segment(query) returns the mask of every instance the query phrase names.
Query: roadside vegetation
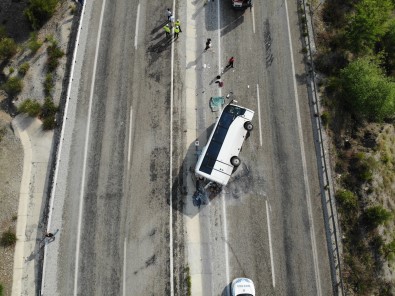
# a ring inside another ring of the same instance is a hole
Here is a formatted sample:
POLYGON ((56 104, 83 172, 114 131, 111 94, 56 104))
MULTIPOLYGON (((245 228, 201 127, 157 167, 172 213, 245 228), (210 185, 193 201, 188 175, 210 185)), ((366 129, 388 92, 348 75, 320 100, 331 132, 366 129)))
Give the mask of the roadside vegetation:
MULTIPOLYGON (((18 46, 12 38, 8 37, 5 27, 0 27, 0 61, 3 61, 3 66, 2 73, 5 70, 4 65, 12 61, 12 58, 18 51, 29 50, 33 57, 43 45, 45 45, 47 57, 45 78, 43 83, 44 97, 46 98, 28 99, 21 103, 18 109, 19 112, 26 113, 30 116, 35 117, 39 117, 43 122, 43 129, 53 129, 56 125, 56 113, 58 110, 53 101, 53 92, 56 79, 56 72, 59 65, 59 60, 65 55, 52 35, 47 36, 44 43, 38 39, 38 31, 54 14, 58 5, 59 0, 29 0, 27 8, 24 11, 24 15, 28 20, 33 31, 30 33, 30 37, 25 45, 18 46)), ((18 66, 17 71, 12 67, 7 67, 7 80, 2 83, 1 87, 8 95, 11 101, 15 99, 22 92, 24 84, 23 79, 28 72, 30 68, 29 62, 24 62, 18 66)))
MULTIPOLYGON (((333 150, 331 154, 336 175, 336 198, 341 228, 343 248, 343 263, 342 274, 347 295, 395 295, 395 282, 392 275, 395 265, 395 134, 394 126, 395 112, 395 0, 333 0, 324 2, 320 10, 320 24, 316 34, 317 53, 315 59, 315 67, 322 77, 319 83, 324 110, 321 115, 322 122, 333 139, 333 150)), ((319 5, 312 3, 313 9, 319 5)))

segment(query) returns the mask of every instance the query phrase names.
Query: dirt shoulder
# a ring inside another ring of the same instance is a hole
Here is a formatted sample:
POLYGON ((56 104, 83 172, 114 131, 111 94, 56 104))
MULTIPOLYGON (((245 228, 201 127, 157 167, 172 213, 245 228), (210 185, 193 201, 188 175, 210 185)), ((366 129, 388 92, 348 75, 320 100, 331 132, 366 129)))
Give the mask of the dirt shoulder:
MULTIPOLYGON (((0 20, 8 35, 18 43, 18 53, 6 64, 2 63, 1 78, 3 84, 8 77, 21 76, 18 70, 23 63, 29 63, 29 69, 23 77, 23 90, 11 100, 4 91, 0 91, 0 189, 0 235, 9 230, 15 233, 16 228, 20 189, 23 169, 23 162, 24 154, 22 144, 14 132, 11 124, 15 111, 20 104, 27 99, 34 99, 42 104, 47 96, 44 90, 44 83, 47 73, 46 65, 47 57, 47 48, 54 39, 65 54, 59 61, 59 65, 54 74, 54 83, 51 96, 55 105, 59 105, 64 87, 64 82, 67 58, 72 54, 68 50, 72 27, 78 6, 74 1, 60 1, 55 14, 37 33, 37 40, 43 44, 36 53, 32 53, 28 46, 31 30, 23 12, 29 0, 12 1, 0 0, 0 20)), ((3 289, 3 295, 11 295, 14 258, 14 246, 7 247, 0 245, 0 284, 3 289)), ((37 225, 40 221, 31 221, 37 225)))

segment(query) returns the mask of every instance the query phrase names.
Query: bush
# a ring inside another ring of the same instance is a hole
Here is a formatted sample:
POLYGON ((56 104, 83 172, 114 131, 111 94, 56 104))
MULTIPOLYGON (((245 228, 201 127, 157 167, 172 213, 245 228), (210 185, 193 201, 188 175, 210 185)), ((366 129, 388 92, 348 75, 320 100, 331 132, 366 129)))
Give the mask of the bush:
POLYGON ((386 222, 392 217, 392 214, 381 206, 372 206, 374 207, 367 208, 365 211, 364 216, 366 223, 373 227, 374 228, 385 223, 386 222))
POLYGON ((50 98, 46 98, 44 103, 41 109, 41 115, 43 122, 43 126, 44 130, 49 130, 55 128, 56 124, 56 113, 58 110, 58 108, 50 98))
POLYGON ((32 52, 33 54, 37 52, 40 47, 44 44, 37 39, 37 34, 38 33, 34 32, 32 33, 31 33, 29 42, 28 43, 28 47, 32 52))
POLYGON ((51 130, 55 128, 56 127, 56 123, 55 116, 53 115, 51 116, 50 116, 43 118, 43 129, 46 130, 51 130))
POLYGON ((323 126, 326 127, 328 126, 330 120, 330 116, 329 112, 325 111, 321 114, 321 118, 323 126))
POLYGON ((41 111, 41 107, 40 103, 35 100, 28 99, 23 102, 22 103, 18 109, 19 112, 23 113, 27 113, 29 116, 34 117, 38 116, 39 115, 41 111))
POLYGON ((24 11, 25 15, 29 21, 31 25, 31 27, 35 30, 39 29, 47 20, 51 18, 55 11, 56 7, 58 3, 58 0, 30 0, 28 8, 24 11))
POLYGON ((54 85, 53 76, 51 73, 48 73, 46 76, 44 83, 44 91, 46 95, 46 96, 50 96, 51 93, 54 85))
POLYGON ((11 58, 17 51, 17 46, 15 42, 12 38, 2 38, 0 41, 0 59, 5 59, 7 60, 11 58))
POLYGON ((1 239, 1 245, 5 247, 13 246, 16 242, 17 240, 16 235, 13 231, 12 232, 10 228, 9 230, 3 233, 1 239))
POLYGON ((353 210, 357 208, 357 196, 352 192, 348 190, 344 189, 340 190, 338 190, 335 195, 335 197, 340 206, 345 210, 350 211, 348 210, 353 210))
POLYGON ((0 284, 0 296, 3 296, 3 286, 4 285, 0 284))
POLYGON ((20 75, 25 76, 30 67, 30 64, 27 62, 26 62, 22 64, 19 69, 18 72, 20 75))
POLYGON ((6 83, 4 83, 2 87, 10 96, 14 96, 22 91, 23 87, 23 83, 21 79, 17 77, 12 77, 8 79, 6 83))
POLYGON ((64 56, 64 53, 57 44, 57 42, 53 42, 47 49, 48 57, 47 63, 48 69, 48 71, 52 72, 52 71, 56 70, 57 67, 59 63, 59 59, 64 56))

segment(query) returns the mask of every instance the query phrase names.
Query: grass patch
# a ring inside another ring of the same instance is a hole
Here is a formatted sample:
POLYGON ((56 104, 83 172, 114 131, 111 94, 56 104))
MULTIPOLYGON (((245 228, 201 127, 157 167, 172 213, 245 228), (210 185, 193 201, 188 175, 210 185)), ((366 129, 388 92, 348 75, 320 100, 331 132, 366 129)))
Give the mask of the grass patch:
POLYGON ((47 63, 48 71, 51 72, 55 71, 59 64, 59 59, 63 57, 64 56, 64 52, 61 50, 56 41, 53 41, 51 45, 49 47, 48 45, 47 52, 48 56, 47 63))
POLYGON ((6 37, 1 39, 0 40, 0 59, 8 60, 14 55, 15 55, 18 49, 17 45, 13 39, 11 38, 6 37))
POLYGON ((2 85, 2 87, 10 96, 14 96, 21 92, 23 88, 23 82, 21 78, 17 77, 12 77, 8 79, 7 82, 2 85))
POLYGON ((186 278, 185 276, 186 281, 187 291, 187 296, 191 296, 191 288, 192 284, 191 281, 190 270, 188 266, 185 268, 186 278))
POLYGON ((324 111, 321 115, 321 120, 324 127, 328 127, 328 126, 330 122, 330 115, 328 111, 324 111))
POLYGON ((46 96, 50 96, 54 86, 54 82, 53 75, 52 73, 48 73, 46 76, 44 83, 44 92, 46 96))
POLYGON ((5 136, 6 132, 6 128, 5 127, 1 127, 0 130, 0 143, 2 141, 4 136, 5 136))
POLYGON ((27 72, 30 68, 30 64, 27 62, 26 62, 22 64, 21 65, 19 68, 18 72, 21 76, 25 76, 27 72))
POLYGON ((10 229, 8 230, 2 234, 1 239, 1 244, 3 247, 7 247, 15 245, 17 238, 15 232, 10 229))
POLYGON ((54 129, 56 126, 56 112, 58 111, 58 107, 56 106, 55 105, 51 98, 46 98, 41 110, 41 117, 43 121, 43 129, 46 130, 54 129))
POLYGON ((30 38, 28 43, 28 47, 33 54, 35 54, 41 47, 43 43, 38 40, 37 38, 37 34, 36 32, 32 32, 30 35, 30 38))
POLYGON ((32 117, 36 117, 40 114, 41 110, 41 106, 40 103, 35 100, 28 99, 21 103, 21 104, 18 109, 19 112, 22 113, 26 113, 30 116, 32 117))

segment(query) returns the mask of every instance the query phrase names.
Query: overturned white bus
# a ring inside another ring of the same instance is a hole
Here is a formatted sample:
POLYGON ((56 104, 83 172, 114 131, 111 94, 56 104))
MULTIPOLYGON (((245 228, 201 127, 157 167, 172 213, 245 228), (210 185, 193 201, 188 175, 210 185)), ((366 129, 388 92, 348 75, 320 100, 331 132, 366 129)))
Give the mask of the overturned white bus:
POLYGON ((222 185, 226 185, 235 167, 239 166, 241 162, 238 156, 247 135, 253 128, 251 121, 255 112, 243 107, 232 104, 228 104, 224 109, 219 117, 209 138, 207 145, 204 147, 195 167, 195 173, 199 176, 215 182, 222 185))

